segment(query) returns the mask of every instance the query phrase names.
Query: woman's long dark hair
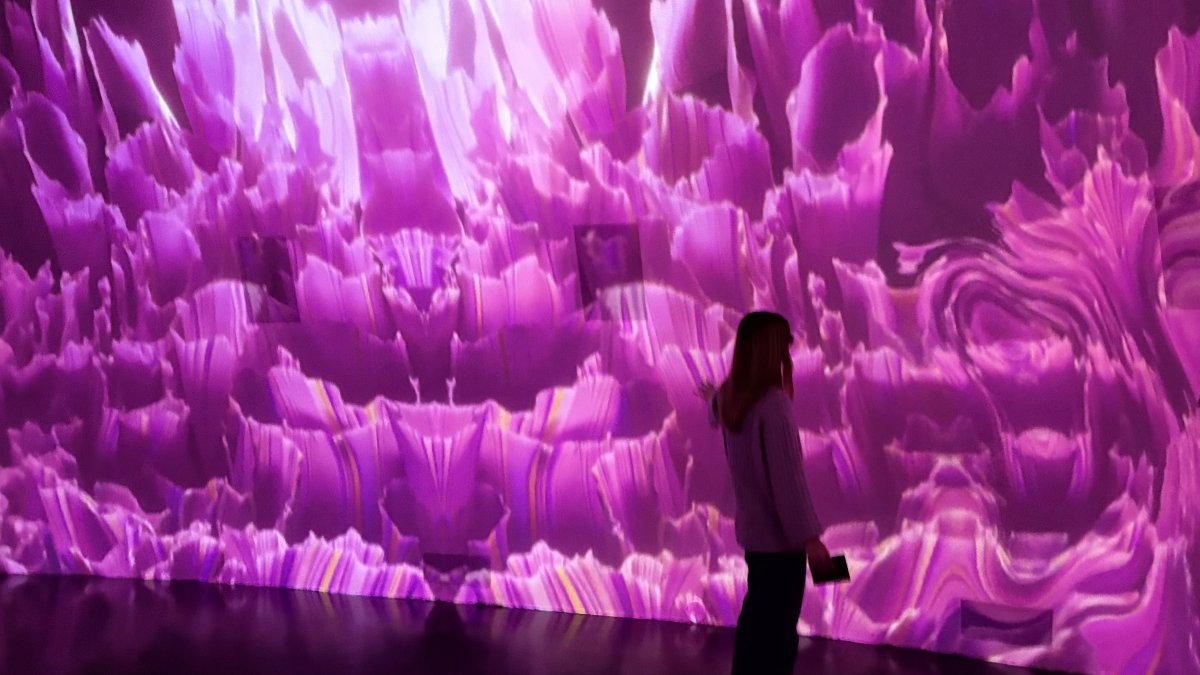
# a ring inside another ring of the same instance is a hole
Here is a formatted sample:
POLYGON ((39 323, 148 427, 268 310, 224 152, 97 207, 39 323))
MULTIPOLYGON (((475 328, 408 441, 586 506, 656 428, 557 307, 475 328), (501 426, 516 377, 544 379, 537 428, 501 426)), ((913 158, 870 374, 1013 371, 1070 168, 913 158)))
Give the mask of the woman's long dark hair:
POLYGON ((746 314, 738 325, 730 374, 718 390, 717 398, 722 424, 732 432, 740 431, 747 413, 762 397, 775 387, 782 388, 789 397, 793 396, 792 367, 789 351, 792 335, 789 322, 782 316, 773 312, 757 311, 746 314))

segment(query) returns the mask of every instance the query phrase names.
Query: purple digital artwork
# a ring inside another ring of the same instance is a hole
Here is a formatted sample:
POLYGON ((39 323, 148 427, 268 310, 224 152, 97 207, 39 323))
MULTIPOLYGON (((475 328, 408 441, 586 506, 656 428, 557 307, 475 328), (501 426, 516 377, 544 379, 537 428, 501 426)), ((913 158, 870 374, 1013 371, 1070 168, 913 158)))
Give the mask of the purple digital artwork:
POLYGON ((795 392, 806 466, 831 549, 848 555, 852 582, 807 589, 801 633, 954 652, 1015 664, 1108 674, 1200 671, 1200 9, 1197 0, 354 0, 186 0, 121 3, 86 0, 6 1, 0 50, 0 571, 211 581, 731 625, 746 587, 723 451, 695 389, 725 375, 739 315, 755 307, 778 310, 797 327, 795 392))

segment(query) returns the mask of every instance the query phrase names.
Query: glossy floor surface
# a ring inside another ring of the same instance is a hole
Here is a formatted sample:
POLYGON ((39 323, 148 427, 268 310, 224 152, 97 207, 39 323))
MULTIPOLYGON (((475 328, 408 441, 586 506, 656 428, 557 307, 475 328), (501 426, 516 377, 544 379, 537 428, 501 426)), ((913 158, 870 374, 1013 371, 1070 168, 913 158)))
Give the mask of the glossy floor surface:
MULTIPOLYGON (((360 597, 334 596, 305 591, 73 577, 0 577, 0 673, 7 675, 120 675, 124 674, 227 675, 258 673, 365 675, 402 673, 406 674, 571 675, 644 674, 702 675, 728 673, 733 641, 732 629, 360 597)), ((917 651, 802 638, 796 673, 1024 673, 1028 671, 917 651)))

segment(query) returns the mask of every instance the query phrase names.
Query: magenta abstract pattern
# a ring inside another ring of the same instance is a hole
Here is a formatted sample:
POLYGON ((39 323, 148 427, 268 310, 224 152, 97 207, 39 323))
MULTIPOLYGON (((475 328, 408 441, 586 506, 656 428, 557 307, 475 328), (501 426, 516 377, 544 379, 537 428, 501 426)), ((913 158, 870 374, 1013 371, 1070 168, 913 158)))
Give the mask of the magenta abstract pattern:
POLYGON ((1200 93, 1200 7, 1193 0, 594 0, 174 0, 7 0, 0 46, 0 570, 266 585, 717 624, 735 623, 746 581, 722 447, 694 390, 725 375, 737 319, 750 308, 777 309, 796 326, 795 402, 807 470, 832 550, 848 555, 853 581, 806 591, 802 633, 957 652, 1018 664, 1119 674, 1200 670, 1200 93))

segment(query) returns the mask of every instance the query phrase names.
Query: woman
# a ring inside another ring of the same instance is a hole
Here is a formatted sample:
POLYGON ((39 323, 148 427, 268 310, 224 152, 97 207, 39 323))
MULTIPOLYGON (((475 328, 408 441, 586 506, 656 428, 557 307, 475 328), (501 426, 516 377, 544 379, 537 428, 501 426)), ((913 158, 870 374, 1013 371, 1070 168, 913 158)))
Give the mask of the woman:
POLYGON ((745 316, 738 326, 730 375, 718 389, 706 384, 700 392, 709 402, 713 425, 721 424, 734 490, 736 506, 735 525, 736 539, 745 551, 748 573, 748 589, 736 629, 733 673, 793 673, 799 639, 796 630, 804 591, 806 555, 815 572, 829 572, 832 566, 829 553, 819 538, 822 529, 812 504, 804 474, 797 426, 792 414, 792 364, 789 349, 793 337, 787 319, 772 312, 754 312, 745 316))

